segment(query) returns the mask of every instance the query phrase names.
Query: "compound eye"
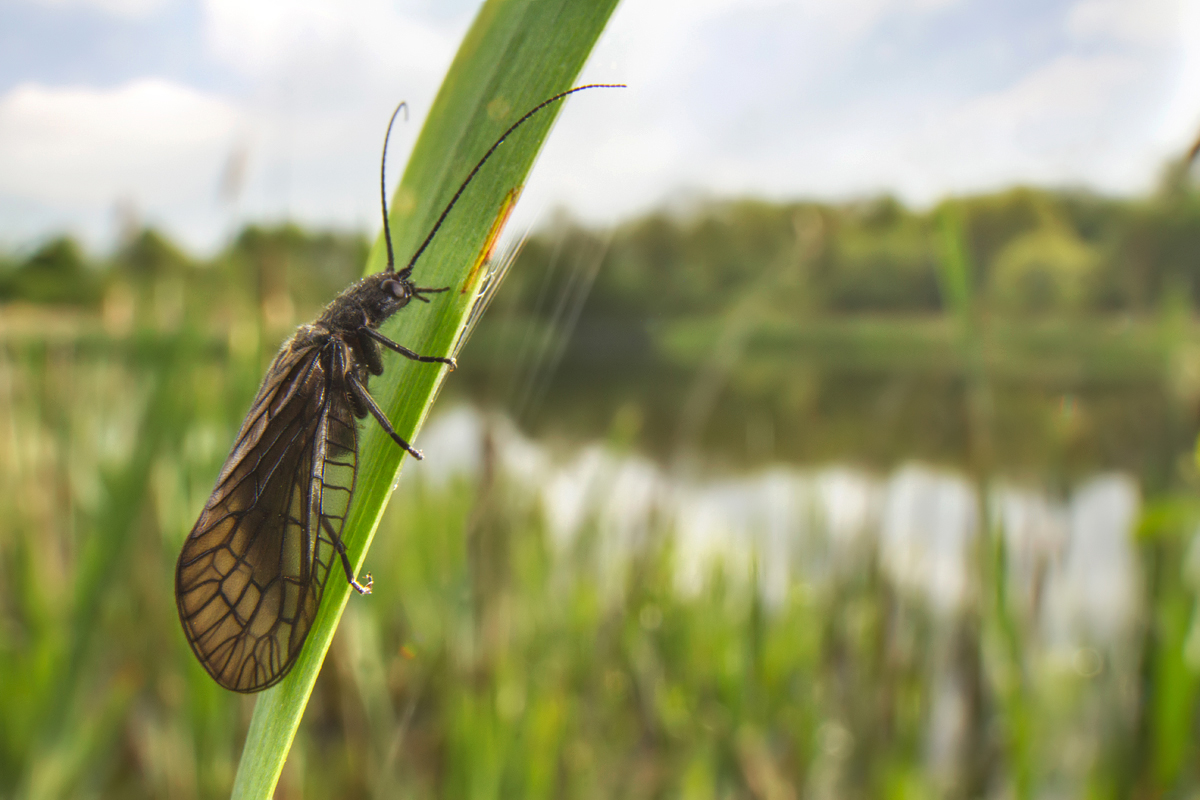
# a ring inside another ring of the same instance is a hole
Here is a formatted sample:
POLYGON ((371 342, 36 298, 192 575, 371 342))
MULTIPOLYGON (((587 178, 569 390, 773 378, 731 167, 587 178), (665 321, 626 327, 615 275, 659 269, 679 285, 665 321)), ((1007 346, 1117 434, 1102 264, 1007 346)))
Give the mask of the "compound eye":
POLYGON ((404 296, 404 288, 399 280, 388 280, 383 283, 381 288, 386 292, 390 292, 395 297, 400 297, 404 296))

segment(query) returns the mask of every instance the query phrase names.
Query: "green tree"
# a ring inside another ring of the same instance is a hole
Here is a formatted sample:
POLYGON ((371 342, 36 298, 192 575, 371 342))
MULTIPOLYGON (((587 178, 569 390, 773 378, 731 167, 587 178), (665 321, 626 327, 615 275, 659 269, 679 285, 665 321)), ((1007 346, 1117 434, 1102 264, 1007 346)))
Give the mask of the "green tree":
POLYGON ((72 238, 63 236, 49 241, 21 264, 11 278, 8 289, 8 299, 47 304, 82 306, 97 306, 101 299, 100 284, 95 273, 87 267, 78 244, 72 238))

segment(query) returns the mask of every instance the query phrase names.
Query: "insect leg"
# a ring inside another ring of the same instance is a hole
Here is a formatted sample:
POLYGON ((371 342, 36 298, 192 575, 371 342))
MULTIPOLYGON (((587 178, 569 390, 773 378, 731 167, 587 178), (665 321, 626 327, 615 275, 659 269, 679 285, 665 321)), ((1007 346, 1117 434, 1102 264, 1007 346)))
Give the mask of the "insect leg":
POLYGON ((422 452, 414 448, 397 433, 380 407, 359 380, 352 374, 346 374, 346 380, 347 384, 354 395, 367 409, 371 415, 375 417, 388 435, 417 460, 423 460, 422 452))
POLYGON ((448 365, 452 370, 456 368, 456 359, 420 355, 382 335, 375 330, 364 326, 360 332, 386 347, 412 360, 425 363, 442 363, 448 365))
POLYGON ((375 341, 368 337, 360 336, 358 340, 360 352, 368 372, 372 375, 378 376, 383 374, 384 366, 379 347, 375 341))
POLYGON ((349 584, 361 595, 370 594, 373 583, 372 577, 368 572, 365 576, 365 584, 360 584, 357 580, 349 559, 344 545, 339 534, 335 532, 328 518, 322 517, 321 522, 338 552, 349 584))

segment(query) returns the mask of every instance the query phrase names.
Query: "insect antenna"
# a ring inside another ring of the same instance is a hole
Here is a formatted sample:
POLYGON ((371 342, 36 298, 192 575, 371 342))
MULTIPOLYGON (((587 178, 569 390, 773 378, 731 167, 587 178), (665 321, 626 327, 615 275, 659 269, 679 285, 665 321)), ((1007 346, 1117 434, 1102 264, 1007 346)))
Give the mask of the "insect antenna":
MULTIPOLYGON (((573 88, 555 95, 545 100, 530 110, 503 132, 473 167, 442 212, 426 237, 403 270, 398 273, 401 278, 408 278, 411 274, 415 264, 426 249, 467 187, 482 167, 506 139, 517 129, 532 117, 550 105, 574 93, 589 89, 600 88, 627 88, 622 84, 591 84, 573 88)), ((392 271, 394 267, 390 238, 388 233, 388 271, 392 271)), ((387 234, 386 219, 387 213, 385 200, 385 234, 387 234)), ((420 291, 431 291, 426 288, 420 291)))
POLYGON ((402 101, 397 107, 390 118, 386 133, 381 160, 381 193, 383 220, 387 255, 387 264, 385 272, 394 272, 394 256, 390 230, 387 205, 385 171, 387 150, 391 131, 396 117, 402 108, 405 113, 405 121, 408 122, 408 112, 406 102, 402 101))

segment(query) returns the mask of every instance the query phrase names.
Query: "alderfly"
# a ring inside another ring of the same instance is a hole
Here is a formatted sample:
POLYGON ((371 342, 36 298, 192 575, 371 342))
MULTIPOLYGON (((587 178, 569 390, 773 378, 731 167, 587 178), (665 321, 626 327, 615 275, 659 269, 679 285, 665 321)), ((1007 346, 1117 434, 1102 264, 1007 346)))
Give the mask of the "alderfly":
POLYGON ((454 359, 421 355, 378 333, 378 327, 414 299, 429 303, 429 296, 449 289, 418 286, 412 277, 414 267, 473 178, 507 137, 538 112, 571 94, 590 88, 617 88, 600 84, 572 88, 538 104, 505 130, 468 173, 407 265, 396 272, 388 218, 384 172, 388 137, 402 103, 392 115, 385 136, 381 186, 387 265, 384 271, 359 280, 336 297, 313 323, 301 326, 282 347, 269 368, 217 480, 216 486, 183 546, 176 568, 176 601, 186 638, 203 666, 220 685, 238 692, 257 692, 279 682, 293 667, 313 622, 334 560, 338 559, 350 585, 362 595, 371 592, 370 575, 358 582, 341 537, 355 485, 358 465, 357 421, 370 415, 397 444, 417 460, 423 456, 397 433, 368 390, 369 378, 383 373, 382 347, 418 362, 455 367, 454 359))

